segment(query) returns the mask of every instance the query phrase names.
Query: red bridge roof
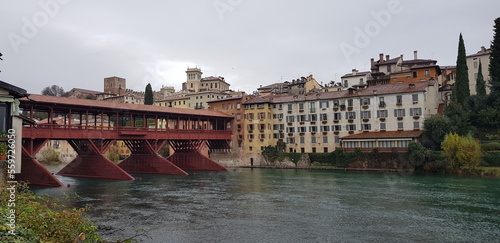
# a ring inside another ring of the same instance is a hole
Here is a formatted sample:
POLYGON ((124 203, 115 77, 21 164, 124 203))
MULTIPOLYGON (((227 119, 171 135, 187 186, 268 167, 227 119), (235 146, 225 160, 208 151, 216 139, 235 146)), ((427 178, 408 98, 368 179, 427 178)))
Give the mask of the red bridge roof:
POLYGON ((200 116, 225 117, 232 118, 232 116, 228 114, 216 111, 202 110, 179 108, 166 107, 150 105, 133 104, 125 103, 118 103, 106 101, 101 101, 86 99, 80 99, 61 97, 50 96, 34 94, 29 94, 29 100, 26 98, 21 99, 22 102, 29 102, 30 99, 38 103, 41 103, 57 105, 64 105, 78 107, 84 107, 86 108, 91 107, 109 109, 129 110, 133 111, 151 113, 167 113, 200 116))

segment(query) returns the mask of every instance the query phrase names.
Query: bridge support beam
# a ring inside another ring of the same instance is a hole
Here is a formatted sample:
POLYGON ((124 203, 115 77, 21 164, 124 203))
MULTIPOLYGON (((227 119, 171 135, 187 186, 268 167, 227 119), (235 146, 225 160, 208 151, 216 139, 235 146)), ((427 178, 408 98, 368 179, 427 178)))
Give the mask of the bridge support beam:
POLYGON ((105 140, 95 139, 97 140, 85 139, 78 140, 68 140, 69 144, 73 147, 78 154, 77 158, 76 158, 60 171, 56 174, 61 175, 75 177, 101 178, 106 179, 129 180, 134 180, 134 178, 110 160, 104 156, 105 153, 109 148, 113 144, 114 140, 105 140))
POLYGON ((23 139, 22 157, 21 166, 21 173, 15 175, 15 181, 23 181, 33 185, 37 185, 58 187, 63 185, 56 177, 39 163, 35 158, 35 156, 38 152, 49 139, 23 139))
POLYGON ((200 153, 200 152, 205 145, 205 141, 201 140, 182 141, 182 140, 174 141, 176 140, 169 140, 169 144, 176 152, 169 157, 167 159, 182 169, 188 171, 192 170, 209 171, 227 171, 227 169, 219 164, 215 161, 207 157, 200 153))
POLYGON ((162 147, 166 144, 166 140, 124 140, 124 142, 130 150, 132 154, 126 159, 119 164, 119 167, 130 173, 159 174, 187 175, 189 174, 168 160, 157 154, 162 147))

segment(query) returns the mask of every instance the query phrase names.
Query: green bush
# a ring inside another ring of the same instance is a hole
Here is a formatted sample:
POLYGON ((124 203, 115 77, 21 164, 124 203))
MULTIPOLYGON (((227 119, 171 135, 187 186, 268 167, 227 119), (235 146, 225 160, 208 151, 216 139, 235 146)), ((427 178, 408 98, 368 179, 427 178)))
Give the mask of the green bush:
POLYGON ((299 153, 280 153, 280 157, 288 157, 293 163, 297 164, 301 157, 301 154, 299 153))
POLYGON ((487 152, 483 157, 483 161, 489 166, 493 166, 495 167, 500 166, 500 151, 495 151, 497 152, 487 152))
POLYGON ((483 151, 491 151, 500 150, 500 142, 488 142, 490 143, 485 143, 481 144, 481 147, 483 151))
MULTIPOLYGON (((12 207, 6 207, 2 206, 0 209, 0 242, 73 242, 81 233, 85 234, 86 240, 82 242, 102 242, 101 238, 96 233, 97 227, 89 220, 83 217, 85 209, 68 209, 57 203, 51 202, 47 199, 36 195, 27 189, 27 185, 17 184, 15 205, 12 207), (15 237, 7 232, 12 229, 8 225, 9 221, 8 216, 11 214, 10 209, 15 209, 15 237)), ((0 190, 0 194, 2 205, 8 205, 8 200, 10 196, 10 192, 3 186, 0 190)))

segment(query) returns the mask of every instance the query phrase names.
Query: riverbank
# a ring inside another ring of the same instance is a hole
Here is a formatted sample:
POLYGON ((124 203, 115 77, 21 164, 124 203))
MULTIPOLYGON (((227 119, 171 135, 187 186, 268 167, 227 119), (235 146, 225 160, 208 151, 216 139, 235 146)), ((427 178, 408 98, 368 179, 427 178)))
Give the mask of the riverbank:
POLYGON ((342 168, 330 166, 321 166, 299 167, 295 167, 273 166, 239 166, 237 167, 228 167, 231 168, 244 168, 275 169, 290 169, 311 170, 321 170, 342 171, 362 171, 383 172, 414 172, 414 169, 398 169, 376 168, 342 168))

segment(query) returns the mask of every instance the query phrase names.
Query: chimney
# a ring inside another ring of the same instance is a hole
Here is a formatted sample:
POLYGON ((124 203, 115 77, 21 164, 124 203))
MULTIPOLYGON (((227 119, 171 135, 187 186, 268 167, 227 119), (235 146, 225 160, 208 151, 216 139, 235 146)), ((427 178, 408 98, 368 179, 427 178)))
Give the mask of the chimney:
POLYGON ((386 61, 389 61, 390 57, 390 55, 386 55, 386 61))
POLYGON ((353 69, 352 70, 352 75, 356 75, 358 71, 359 70, 353 69))
POLYGON ((374 58, 371 58, 371 67, 372 67, 376 66, 374 64, 374 58))
POLYGON ((414 52, 414 60, 417 60, 418 58, 418 54, 416 50, 414 52))
POLYGON ((379 56, 379 61, 382 62, 383 60, 383 58, 384 54, 382 53, 380 53, 379 56))
POLYGON ((486 48, 483 46, 481 46, 481 51, 479 51, 483 53, 486 52, 486 48))

